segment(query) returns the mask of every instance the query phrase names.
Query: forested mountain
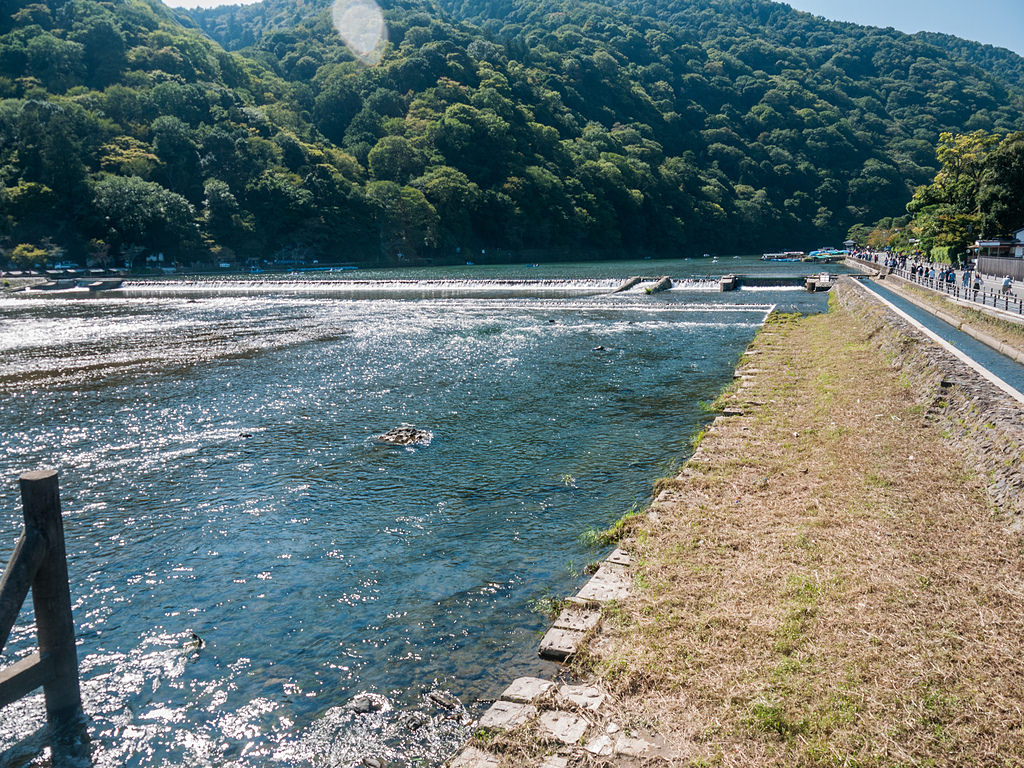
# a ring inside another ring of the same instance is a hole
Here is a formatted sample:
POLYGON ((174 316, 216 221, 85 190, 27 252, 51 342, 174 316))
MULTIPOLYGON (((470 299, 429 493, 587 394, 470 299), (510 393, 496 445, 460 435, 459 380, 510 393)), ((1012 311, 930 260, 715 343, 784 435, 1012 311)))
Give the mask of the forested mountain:
POLYGON ((923 32, 915 34, 915 38, 940 48, 955 56, 975 65, 1005 81, 1018 93, 1024 92, 1024 58, 1007 49, 965 40, 948 34, 923 32))
POLYGON ((628 253, 671 254, 813 246, 842 237, 851 225, 902 212, 916 186, 931 182, 938 168, 935 149, 941 132, 1024 130, 1020 74, 1024 60, 1004 51, 941 36, 918 36, 830 22, 764 0, 630 0, 604 4, 548 0, 397 0, 384 5, 390 41, 376 67, 359 64, 332 27, 327 5, 311 0, 264 0, 263 4, 181 13, 144 0, 56 0, 28 5, 0 1, 0 156, 5 248, 64 249, 75 258, 161 251, 180 260, 290 257, 399 263, 480 249, 594 256, 628 253))

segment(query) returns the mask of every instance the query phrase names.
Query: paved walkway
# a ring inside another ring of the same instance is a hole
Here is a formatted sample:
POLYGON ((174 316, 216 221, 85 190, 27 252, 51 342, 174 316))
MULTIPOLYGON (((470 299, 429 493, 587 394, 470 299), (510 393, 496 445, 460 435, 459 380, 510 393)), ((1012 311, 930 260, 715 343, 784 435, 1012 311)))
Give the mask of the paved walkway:
MULTIPOLYGON (((1014 283, 1009 295, 1002 293, 1002 279, 994 276, 977 275, 981 285, 980 291, 973 291, 973 278, 970 289, 965 289, 963 283, 964 270, 954 270, 955 278, 954 283, 943 283, 927 277, 912 275, 909 268, 896 270, 892 273, 917 285, 945 296, 950 300, 1002 319, 1024 324, 1024 300, 1020 296, 1024 289, 1019 283, 1014 283)), ((868 268, 882 272, 888 271, 884 264, 885 254, 878 254, 878 263, 871 259, 852 257, 855 262, 868 268)))

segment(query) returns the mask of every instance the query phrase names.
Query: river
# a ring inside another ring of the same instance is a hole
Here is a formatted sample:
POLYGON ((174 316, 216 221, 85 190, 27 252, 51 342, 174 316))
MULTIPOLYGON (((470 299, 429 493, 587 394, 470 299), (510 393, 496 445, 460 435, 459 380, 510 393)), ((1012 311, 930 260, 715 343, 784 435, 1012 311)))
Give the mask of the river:
MULTIPOLYGON (((690 435, 710 418, 701 406, 729 383, 735 362, 772 306, 814 313, 826 309, 825 295, 769 288, 717 294, 697 279, 706 272, 765 270, 754 259, 721 263, 657 262, 446 269, 364 274, 373 298, 290 293, 80 299, 0 298, 0 562, 9 556, 20 529, 17 474, 44 466, 59 469, 84 699, 97 766, 352 766, 373 755, 396 766, 439 765, 466 738, 472 718, 517 675, 555 672, 535 654, 546 621, 537 603, 577 590, 586 564, 603 556, 579 538, 648 499, 653 481, 687 456, 690 435), (443 299, 409 281, 472 283, 480 277, 519 284, 514 295, 482 289, 443 299), (632 274, 673 275, 681 288, 652 296, 639 289, 611 296, 608 288, 632 274), (406 448, 379 445, 373 437, 403 423, 430 431, 430 445, 406 448), (361 694, 371 694, 372 712, 351 706, 361 694), (464 704, 455 708, 435 692, 451 693, 464 704)), ((6 708, 0 718, 0 765, 31 765, 43 705, 38 694, 6 708)), ((4 666, 32 651, 31 611, 26 607, 0 662, 4 666)), ((771 265, 778 273, 807 271, 799 265, 771 265)))

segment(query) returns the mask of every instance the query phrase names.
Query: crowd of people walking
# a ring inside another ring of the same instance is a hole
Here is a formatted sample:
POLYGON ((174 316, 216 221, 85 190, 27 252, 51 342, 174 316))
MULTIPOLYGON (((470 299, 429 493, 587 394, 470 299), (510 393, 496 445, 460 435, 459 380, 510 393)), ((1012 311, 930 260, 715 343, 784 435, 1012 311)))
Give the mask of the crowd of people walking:
MULTIPOLYGON (((970 263, 959 271, 951 264, 940 264, 903 254, 856 250, 852 252, 856 258, 885 267, 886 273, 896 273, 912 281, 941 289, 955 286, 959 283, 965 293, 972 292, 975 299, 980 291, 997 289, 987 284, 985 277, 974 271, 970 263)), ((1009 274, 998 280, 998 294, 1015 297, 1013 278, 1009 274)))

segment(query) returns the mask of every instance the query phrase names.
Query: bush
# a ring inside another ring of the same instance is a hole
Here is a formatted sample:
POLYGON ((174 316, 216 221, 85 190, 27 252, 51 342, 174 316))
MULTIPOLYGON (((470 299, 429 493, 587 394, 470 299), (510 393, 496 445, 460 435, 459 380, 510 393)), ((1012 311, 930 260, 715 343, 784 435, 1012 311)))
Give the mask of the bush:
POLYGON ((930 252, 932 262, 958 265, 962 263, 962 255, 957 247, 953 246, 934 246, 930 252))

